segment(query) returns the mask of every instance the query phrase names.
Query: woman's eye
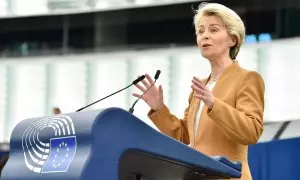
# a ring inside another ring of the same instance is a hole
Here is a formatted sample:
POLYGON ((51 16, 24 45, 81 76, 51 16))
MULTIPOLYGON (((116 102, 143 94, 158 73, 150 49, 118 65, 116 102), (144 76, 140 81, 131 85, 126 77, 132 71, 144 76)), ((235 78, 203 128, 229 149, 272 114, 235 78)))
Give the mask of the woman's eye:
POLYGON ((217 29, 211 29, 211 32, 217 32, 217 29))

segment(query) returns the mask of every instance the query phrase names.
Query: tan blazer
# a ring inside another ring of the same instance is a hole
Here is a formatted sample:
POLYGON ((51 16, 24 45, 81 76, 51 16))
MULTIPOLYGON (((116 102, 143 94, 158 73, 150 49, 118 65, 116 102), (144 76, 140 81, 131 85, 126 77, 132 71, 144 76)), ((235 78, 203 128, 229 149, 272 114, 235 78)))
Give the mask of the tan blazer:
POLYGON ((205 105, 201 112, 197 135, 195 138, 194 133, 194 125, 197 109, 198 111, 200 100, 192 96, 194 95, 192 91, 189 98, 189 105, 185 111, 183 119, 179 119, 170 113, 169 109, 165 105, 158 111, 150 110, 148 116, 162 132, 186 144, 207 155, 221 155, 233 160, 238 160, 242 161, 242 180, 248 180, 252 179, 248 164, 248 145, 257 143, 263 131, 264 92, 265 90, 263 78, 257 72, 245 70, 239 66, 237 60, 228 67, 225 70, 215 85, 212 91, 215 97, 215 102, 213 108, 209 112, 205 105))

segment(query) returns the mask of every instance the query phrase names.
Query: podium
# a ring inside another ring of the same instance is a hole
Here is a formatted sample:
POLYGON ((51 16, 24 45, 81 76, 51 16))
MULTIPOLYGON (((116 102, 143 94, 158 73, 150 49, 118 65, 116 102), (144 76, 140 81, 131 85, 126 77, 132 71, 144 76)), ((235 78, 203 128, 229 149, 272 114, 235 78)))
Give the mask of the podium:
POLYGON ((135 116, 120 108, 108 108, 106 109, 65 114, 55 116, 29 119, 24 120, 15 127, 12 133, 10 143, 10 154, 9 159, 3 170, 1 179, 6 180, 39 180, 41 179, 78 180, 188 180, 237 178, 241 176, 241 164, 232 162, 223 157, 210 157, 203 154, 178 141, 159 132, 148 125, 135 116))

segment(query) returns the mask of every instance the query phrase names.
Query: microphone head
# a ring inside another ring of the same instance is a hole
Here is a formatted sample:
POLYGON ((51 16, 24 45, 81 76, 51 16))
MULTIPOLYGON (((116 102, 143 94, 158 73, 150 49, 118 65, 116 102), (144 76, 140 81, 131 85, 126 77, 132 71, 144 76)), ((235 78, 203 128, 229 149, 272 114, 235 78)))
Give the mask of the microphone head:
POLYGON ((158 79, 161 72, 160 70, 157 70, 154 78, 157 79, 158 79))
POLYGON ((134 83, 134 85, 138 83, 144 79, 145 77, 145 75, 143 75, 137 78, 137 79, 132 82, 133 85, 134 83))

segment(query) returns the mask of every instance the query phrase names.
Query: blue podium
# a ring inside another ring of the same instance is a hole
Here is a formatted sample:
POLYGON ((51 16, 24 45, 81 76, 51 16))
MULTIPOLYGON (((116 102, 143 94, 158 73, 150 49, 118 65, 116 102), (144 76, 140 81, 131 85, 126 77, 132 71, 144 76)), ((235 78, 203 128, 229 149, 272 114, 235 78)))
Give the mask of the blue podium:
POLYGON ((10 145, 10 152, 9 159, 3 170, 1 179, 6 180, 38 180, 42 179, 77 180, 167 180, 181 179, 186 180, 199 179, 237 178, 241 176, 241 164, 231 162, 223 157, 209 157, 157 131, 133 115, 122 109, 118 108, 106 108, 108 109, 58 115, 49 117, 27 119, 19 123, 14 129, 11 136, 10 145))

